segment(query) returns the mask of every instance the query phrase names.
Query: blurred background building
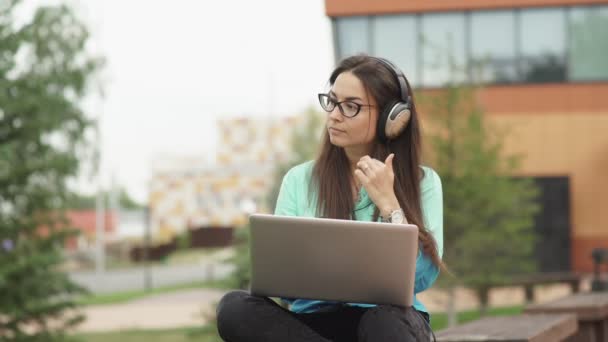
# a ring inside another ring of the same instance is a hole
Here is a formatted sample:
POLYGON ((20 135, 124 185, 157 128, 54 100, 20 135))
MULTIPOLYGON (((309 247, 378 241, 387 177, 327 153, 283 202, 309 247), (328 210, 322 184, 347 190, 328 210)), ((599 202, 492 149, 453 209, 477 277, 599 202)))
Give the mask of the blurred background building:
POLYGON ((288 160, 290 149, 290 133, 300 119, 293 117, 272 117, 270 118, 237 118, 218 120, 219 142, 215 161, 211 162, 203 158, 161 158, 153 166, 153 174, 150 186, 150 208, 151 230, 153 239, 163 242, 169 242, 176 236, 187 229, 210 228, 234 228, 246 224, 249 212, 269 212, 266 203, 266 197, 274 180, 273 173, 277 164, 288 160))
MULTIPOLYGON (((97 217, 97 212, 92 209, 86 209, 82 210, 69 210, 66 214, 66 218, 69 222, 70 226, 80 231, 80 234, 76 237, 71 237, 66 242, 65 248, 69 251, 86 250, 95 245, 97 217)), ((106 211, 103 223, 106 241, 112 241, 117 233, 117 216, 115 211, 106 211)))
POLYGON ((397 0, 353 1, 325 0, 327 16, 331 17, 336 61, 353 54, 364 53, 386 57, 396 63, 406 74, 414 87, 426 91, 440 87, 450 80, 460 82, 482 81, 485 85, 479 92, 479 98, 491 122, 509 129, 506 145, 506 151, 524 156, 518 176, 533 177, 540 187, 542 210, 536 221, 536 229, 541 235, 536 251, 541 271, 592 271, 591 250, 595 247, 608 245, 608 92, 608 0, 473 0, 457 2, 445 0, 428 1, 420 0, 401 1, 397 0), (448 55, 460 69, 455 72, 449 67, 448 55))

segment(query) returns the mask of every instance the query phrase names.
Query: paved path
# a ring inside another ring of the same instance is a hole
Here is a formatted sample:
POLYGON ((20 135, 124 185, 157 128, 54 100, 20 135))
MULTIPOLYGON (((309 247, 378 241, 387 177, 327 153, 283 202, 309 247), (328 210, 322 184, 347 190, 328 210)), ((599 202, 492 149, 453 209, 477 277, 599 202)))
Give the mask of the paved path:
POLYGON ((107 331, 130 329, 156 329, 203 325, 208 320, 204 317, 212 313, 215 304, 226 291, 211 289, 195 289, 166 294, 154 295, 122 304, 112 304, 86 307, 83 311, 87 318, 76 330, 82 332, 107 331))
POLYGON ((233 265, 218 263, 202 263, 190 265, 158 266, 153 266, 148 269, 141 267, 135 267, 127 269, 111 270, 99 274, 94 271, 78 272, 70 272, 69 276, 74 282, 87 288, 94 293, 108 293, 132 290, 140 290, 144 288, 146 273, 147 271, 151 281, 152 287, 156 288, 164 286, 188 283, 207 280, 220 279, 226 277, 233 269, 233 265))
MULTIPOLYGON (((154 329, 171 328, 202 325, 207 322, 208 315, 213 313, 214 306, 227 290, 207 289, 195 289, 157 295, 153 295, 126 303, 84 307, 84 313, 87 317, 86 321, 78 327, 78 331, 88 332, 97 331, 109 331, 127 329, 154 329)), ((525 300, 523 287, 513 287, 511 288, 500 288, 492 290, 490 294, 490 306, 510 306, 523 304, 525 300)), ((432 288, 418 296, 431 313, 445 311, 447 300, 445 292, 432 288)), ((569 285, 557 284, 538 287, 537 302, 544 302, 570 295, 569 285)), ((465 289, 457 289, 456 294, 456 310, 474 310, 479 304, 472 291, 465 289)), ((590 287, 588 278, 582 285, 582 291, 588 291, 590 287)))

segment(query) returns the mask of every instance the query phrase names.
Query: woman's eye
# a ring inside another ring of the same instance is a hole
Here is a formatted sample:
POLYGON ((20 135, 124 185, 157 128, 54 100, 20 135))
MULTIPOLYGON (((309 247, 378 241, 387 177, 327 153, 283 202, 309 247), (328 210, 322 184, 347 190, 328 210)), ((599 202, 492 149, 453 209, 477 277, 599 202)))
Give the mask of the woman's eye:
POLYGON ((348 110, 355 110, 357 109, 357 105, 354 103, 346 102, 345 105, 348 110))

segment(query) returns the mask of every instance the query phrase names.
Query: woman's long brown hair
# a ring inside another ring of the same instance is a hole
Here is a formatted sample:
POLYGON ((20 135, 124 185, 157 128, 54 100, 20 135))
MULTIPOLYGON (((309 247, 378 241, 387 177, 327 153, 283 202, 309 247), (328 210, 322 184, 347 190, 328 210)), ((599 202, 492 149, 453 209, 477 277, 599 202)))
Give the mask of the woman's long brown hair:
MULTIPOLYGON (((394 153, 393 166, 395 176, 394 181, 394 191, 400 205, 408 221, 419 228, 419 239, 425 253, 437 267, 445 268, 438 254, 434 238, 424 225, 421 206, 421 195, 420 182, 424 174, 419 165, 421 156, 421 138, 420 125, 409 82, 408 86, 412 100, 411 107, 411 118, 407 127, 399 136, 387 143, 383 143, 376 139, 370 157, 384 161, 390 153, 394 153)), ((353 199, 351 186, 353 179, 348 160, 343 148, 331 144, 328 132, 325 131, 323 143, 312 172, 311 193, 317 192, 316 206, 318 216, 327 218, 344 219, 351 219, 355 204, 353 199)), ((367 93, 375 98, 379 111, 390 103, 400 98, 398 84, 392 72, 380 62, 368 56, 358 55, 343 59, 331 75, 329 81, 332 87, 340 73, 350 71, 363 83, 367 93)), ((374 222, 378 220, 379 211, 376 206, 373 217, 374 222)))

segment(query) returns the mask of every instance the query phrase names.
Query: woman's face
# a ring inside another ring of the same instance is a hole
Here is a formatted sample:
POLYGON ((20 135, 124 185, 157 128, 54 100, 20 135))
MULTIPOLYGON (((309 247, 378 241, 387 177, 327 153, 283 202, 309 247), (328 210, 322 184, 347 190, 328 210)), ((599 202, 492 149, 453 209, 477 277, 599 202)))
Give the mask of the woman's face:
POLYGON ((374 99, 366 93, 363 83, 351 72, 342 72, 336 79, 329 93, 330 97, 335 101, 340 102, 347 100, 358 104, 362 106, 358 114, 351 118, 343 116, 337 105, 332 112, 328 113, 327 126, 330 142, 334 145, 345 148, 348 147, 362 147, 370 144, 376 138, 376 125, 378 117, 378 109, 374 99))

